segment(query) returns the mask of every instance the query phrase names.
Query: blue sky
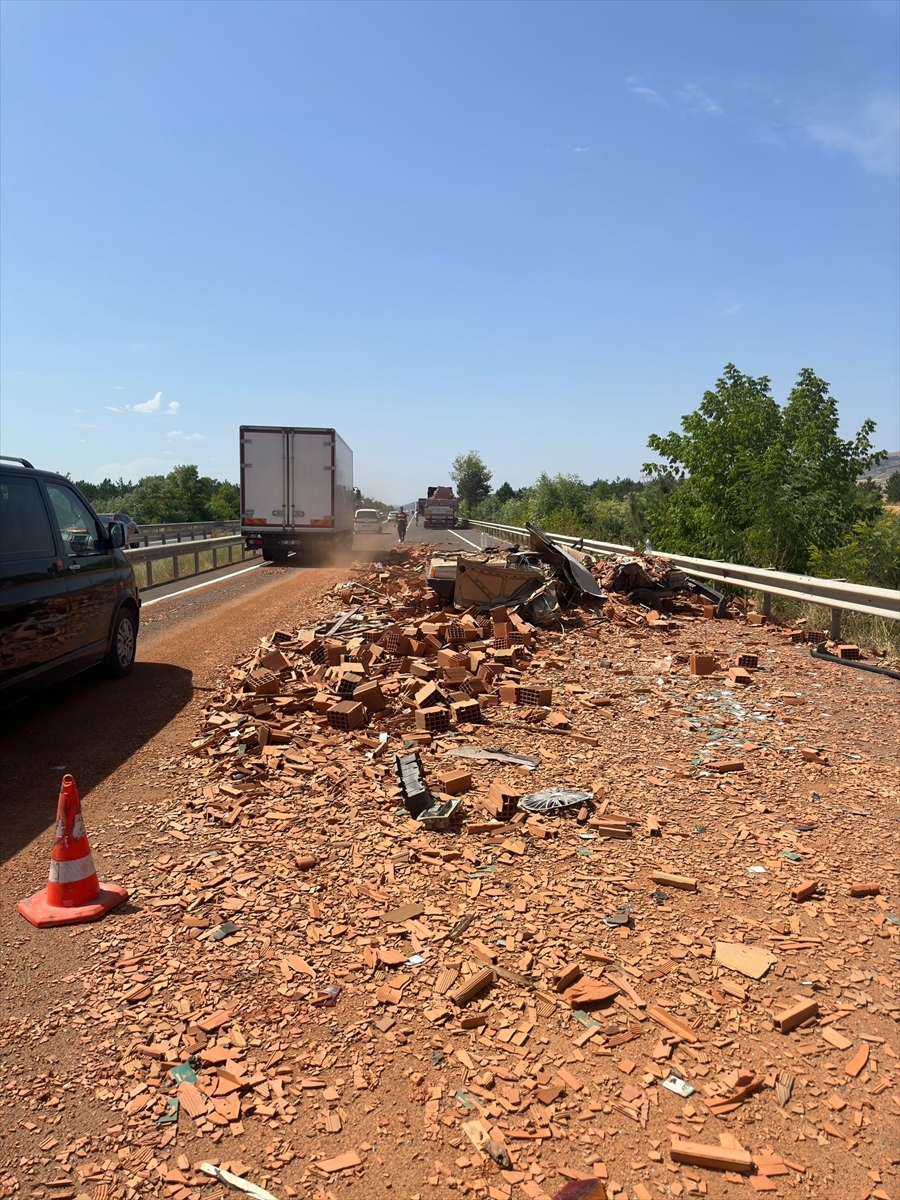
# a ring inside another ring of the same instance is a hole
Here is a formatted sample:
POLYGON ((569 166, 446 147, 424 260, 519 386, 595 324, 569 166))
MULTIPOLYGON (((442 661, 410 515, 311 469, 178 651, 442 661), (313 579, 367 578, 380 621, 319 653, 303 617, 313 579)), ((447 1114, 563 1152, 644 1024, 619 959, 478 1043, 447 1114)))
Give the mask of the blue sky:
POLYGON ((898 449, 898 5, 891 3, 391 3, 94 3, 5 0, 2 12, 2 450, 83 478, 136 477, 190 461, 215 476, 236 479, 240 423, 335 425, 355 451, 357 484, 388 502, 446 481, 453 456, 477 448, 500 483, 529 484, 541 470, 579 473, 584 479, 638 474, 649 434, 674 429, 731 360, 744 372, 769 375, 780 399, 804 365, 831 382, 847 436, 869 415, 878 421, 878 444, 898 449))

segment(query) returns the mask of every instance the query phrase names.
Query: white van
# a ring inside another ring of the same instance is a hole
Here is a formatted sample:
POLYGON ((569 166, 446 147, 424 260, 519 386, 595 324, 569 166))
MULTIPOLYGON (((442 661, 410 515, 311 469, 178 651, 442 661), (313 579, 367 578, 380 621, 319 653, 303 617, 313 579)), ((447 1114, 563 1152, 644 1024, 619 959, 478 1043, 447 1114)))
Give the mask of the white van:
POLYGON ((382 534, 382 523, 380 515, 378 511, 373 509, 360 509, 355 511, 354 522, 354 533, 382 534))

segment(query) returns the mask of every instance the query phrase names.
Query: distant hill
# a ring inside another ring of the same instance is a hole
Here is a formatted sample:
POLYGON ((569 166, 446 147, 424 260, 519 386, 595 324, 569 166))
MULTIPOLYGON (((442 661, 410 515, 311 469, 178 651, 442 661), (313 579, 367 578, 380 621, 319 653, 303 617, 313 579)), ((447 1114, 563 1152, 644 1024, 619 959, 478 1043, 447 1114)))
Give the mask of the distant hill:
POLYGON ((900 451, 889 454, 885 460, 859 478, 862 479, 870 479, 878 483, 883 487, 890 476, 895 471, 900 470, 900 451))

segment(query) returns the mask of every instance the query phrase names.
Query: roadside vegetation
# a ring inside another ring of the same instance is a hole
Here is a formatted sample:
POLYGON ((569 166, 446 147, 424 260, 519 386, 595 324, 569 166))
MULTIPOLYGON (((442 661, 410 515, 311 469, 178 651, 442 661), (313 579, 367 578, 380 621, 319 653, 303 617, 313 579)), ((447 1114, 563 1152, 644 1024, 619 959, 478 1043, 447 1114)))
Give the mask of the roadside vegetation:
MULTIPOLYGON (((645 464, 642 478, 584 481, 575 475, 540 475, 532 485, 514 489, 507 481, 477 501, 478 487, 462 490, 466 481, 487 489, 493 474, 474 451, 455 459, 453 474, 466 516, 514 526, 530 521, 546 530, 641 548, 647 539, 664 552, 725 560, 883 587, 900 587, 900 514, 886 506, 881 484, 860 477, 886 456, 873 445, 874 422, 867 420, 850 440, 840 437, 838 405, 826 382, 804 367, 783 404, 773 397, 769 378, 746 376, 729 363, 713 390, 705 392, 698 409, 682 418, 680 432, 649 435, 648 445, 657 458, 645 464)), ((887 497, 900 493, 897 471, 886 480, 887 497)))
POLYGON ((238 486, 232 483, 200 475, 196 465, 177 466, 166 475, 143 476, 136 484, 129 481, 105 479, 99 484, 76 480, 76 485, 97 512, 120 512, 128 515, 139 524, 237 520, 240 516, 240 496, 238 486))
POLYGON ((359 493, 354 502, 354 507, 358 509, 362 508, 375 509, 383 514, 391 510, 394 506, 384 501, 359 493))
MULTIPOLYGON (((78 479, 76 485, 97 512, 124 512, 139 524, 158 524, 180 522, 231 521, 240 519, 240 492, 237 484, 200 475, 197 465, 176 466, 168 475, 153 475, 142 477, 136 484, 130 481, 105 479, 98 484, 78 479)), ((354 508, 374 508, 385 513, 391 506, 383 501, 357 493, 354 500, 354 508)))

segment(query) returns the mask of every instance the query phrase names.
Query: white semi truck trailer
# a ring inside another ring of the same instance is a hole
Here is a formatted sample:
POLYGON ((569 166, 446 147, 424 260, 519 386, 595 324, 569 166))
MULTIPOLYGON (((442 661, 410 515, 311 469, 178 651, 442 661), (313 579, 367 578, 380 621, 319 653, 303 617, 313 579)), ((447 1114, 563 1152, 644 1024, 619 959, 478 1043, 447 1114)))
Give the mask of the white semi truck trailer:
POLYGON ((353 453, 334 429, 257 426, 240 426, 241 530, 248 548, 262 548, 263 556, 272 561, 311 561, 326 557, 331 550, 352 545, 354 504, 353 453))

